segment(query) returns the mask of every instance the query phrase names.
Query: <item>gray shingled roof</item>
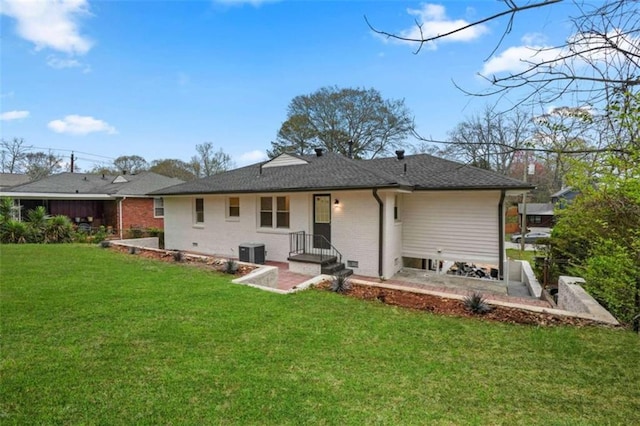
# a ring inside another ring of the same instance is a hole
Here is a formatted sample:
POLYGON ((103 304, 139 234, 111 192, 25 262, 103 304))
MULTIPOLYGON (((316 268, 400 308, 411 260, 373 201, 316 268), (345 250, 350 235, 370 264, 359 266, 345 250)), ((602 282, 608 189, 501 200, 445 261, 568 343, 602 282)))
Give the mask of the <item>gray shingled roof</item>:
MULTIPOLYGON (((555 205, 552 203, 526 203, 526 211, 527 215, 554 215, 554 209, 555 205)), ((518 203, 518 213, 522 215, 524 207, 522 203, 518 203)))
POLYGON ((399 160, 395 157, 370 160, 353 160, 334 153, 326 153, 321 156, 301 156, 308 164, 280 166, 276 167, 262 167, 266 162, 252 165, 153 192, 153 195, 213 194, 236 193, 286 192, 373 188, 434 189, 531 189, 532 185, 489 171, 445 160, 425 154, 406 156, 404 160, 399 160), (407 169, 406 174, 403 170, 406 163, 407 169))
POLYGON ((5 173, 0 173, 0 189, 4 189, 29 182, 30 180, 29 176, 25 174, 5 173))
POLYGON ((88 174, 78 173, 62 173, 49 176, 39 180, 16 186, 6 190, 6 192, 55 194, 100 194, 114 196, 144 196, 151 192, 170 186, 183 183, 181 179, 171 178, 151 172, 144 172, 136 175, 122 175, 126 182, 118 183, 112 183, 119 176, 111 175, 88 174))

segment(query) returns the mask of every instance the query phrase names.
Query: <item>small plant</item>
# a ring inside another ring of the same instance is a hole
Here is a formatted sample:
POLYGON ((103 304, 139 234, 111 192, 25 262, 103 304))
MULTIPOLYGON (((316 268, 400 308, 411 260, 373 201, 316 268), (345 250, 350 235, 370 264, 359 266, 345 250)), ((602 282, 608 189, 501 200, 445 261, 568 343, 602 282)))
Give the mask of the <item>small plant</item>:
POLYGON ((128 234, 129 238, 134 239, 140 238, 144 237, 144 231, 142 228, 138 227, 132 227, 128 230, 128 234))
POLYGON ((492 308, 487 302, 483 295, 475 291, 473 294, 467 296, 463 301, 464 307, 471 312, 475 314, 485 314, 491 311, 492 308))
POLYGON ((338 293, 345 293, 351 289, 351 283, 346 274, 339 274, 334 276, 333 280, 331 284, 331 291, 338 293))
POLYGON ((97 229, 99 230, 94 234, 93 238, 93 242, 97 244, 102 242, 106 239, 107 235, 107 231, 105 226, 101 226, 97 229))
POLYGON ((173 252, 172 255, 175 262, 182 262, 184 259, 184 254, 183 252, 178 250, 173 252))
POLYGON ((238 271, 238 266, 237 262, 232 259, 228 259, 224 264, 224 272, 228 274, 234 274, 238 271))

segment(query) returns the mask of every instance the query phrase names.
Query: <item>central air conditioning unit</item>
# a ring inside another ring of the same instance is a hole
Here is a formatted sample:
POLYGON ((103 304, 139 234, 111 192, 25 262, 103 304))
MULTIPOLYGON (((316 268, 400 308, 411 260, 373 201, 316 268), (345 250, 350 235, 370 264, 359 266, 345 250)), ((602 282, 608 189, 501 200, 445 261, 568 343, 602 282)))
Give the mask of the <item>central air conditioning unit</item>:
POLYGON ((239 246, 239 261, 257 264, 265 264, 265 259, 266 253, 264 244, 256 243, 244 243, 239 246))

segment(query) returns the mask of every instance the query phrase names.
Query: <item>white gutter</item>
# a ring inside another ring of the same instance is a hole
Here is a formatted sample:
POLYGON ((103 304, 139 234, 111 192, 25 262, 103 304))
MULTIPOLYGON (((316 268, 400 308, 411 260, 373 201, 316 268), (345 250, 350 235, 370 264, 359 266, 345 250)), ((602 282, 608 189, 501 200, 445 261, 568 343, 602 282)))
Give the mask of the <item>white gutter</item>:
POLYGON ((124 196, 123 198, 119 199, 118 204, 118 212, 119 218, 118 223, 120 239, 123 239, 123 232, 122 213, 122 202, 128 197, 124 196))
POLYGON ((45 193, 23 192, 0 192, 0 196, 5 197, 25 199, 29 199, 72 200, 80 199, 91 200, 112 200, 115 198, 107 194, 93 194, 71 193, 45 193))

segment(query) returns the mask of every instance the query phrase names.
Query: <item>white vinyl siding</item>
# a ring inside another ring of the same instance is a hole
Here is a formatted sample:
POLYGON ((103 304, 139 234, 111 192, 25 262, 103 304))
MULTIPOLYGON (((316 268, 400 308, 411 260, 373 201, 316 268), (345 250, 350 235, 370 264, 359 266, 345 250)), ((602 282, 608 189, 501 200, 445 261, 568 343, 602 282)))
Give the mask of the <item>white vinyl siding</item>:
POLYGON ((439 192, 412 193, 403 197, 403 256, 422 258, 438 258, 450 260, 497 263, 499 258, 498 204, 500 195, 499 191, 445 191, 439 192))
POLYGON ((291 155, 285 154, 281 154, 274 158, 262 166, 264 168, 276 167, 296 165, 305 165, 309 163, 304 160, 291 155))

